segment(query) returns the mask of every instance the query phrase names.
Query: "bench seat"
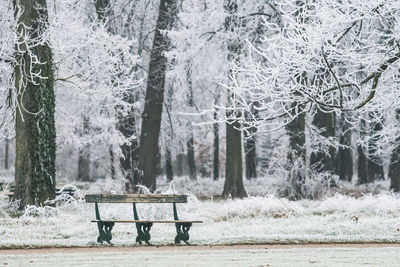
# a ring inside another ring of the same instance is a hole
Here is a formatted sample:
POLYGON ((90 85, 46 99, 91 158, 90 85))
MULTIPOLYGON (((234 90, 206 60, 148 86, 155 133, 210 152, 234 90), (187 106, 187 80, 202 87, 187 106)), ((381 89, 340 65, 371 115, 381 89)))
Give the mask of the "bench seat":
POLYGON ((181 220, 172 220, 168 221, 154 220, 92 220, 91 222, 95 223, 99 222, 110 223, 203 223, 203 221, 199 221, 181 220))

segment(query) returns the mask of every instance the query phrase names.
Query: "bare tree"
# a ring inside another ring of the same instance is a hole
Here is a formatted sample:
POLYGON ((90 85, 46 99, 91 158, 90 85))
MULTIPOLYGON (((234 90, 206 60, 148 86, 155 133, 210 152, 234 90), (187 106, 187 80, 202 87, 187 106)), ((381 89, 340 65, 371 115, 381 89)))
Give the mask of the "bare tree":
POLYGON ((150 57, 145 100, 145 104, 142 116, 142 124, 140 138, 139 163, 138 169, 143 171, 143 175, 136 175, 134 183, 144 185, 153 191, 156 189, 157 161, 158 144, 159 138, 162 112, 163 106, 166 68, 167 60, 164 53, 169 47, 169 42, 168 38, 163 31, 171 29, 177 13, 177 6, 175 0, 160 0, 159 13, 150 57))

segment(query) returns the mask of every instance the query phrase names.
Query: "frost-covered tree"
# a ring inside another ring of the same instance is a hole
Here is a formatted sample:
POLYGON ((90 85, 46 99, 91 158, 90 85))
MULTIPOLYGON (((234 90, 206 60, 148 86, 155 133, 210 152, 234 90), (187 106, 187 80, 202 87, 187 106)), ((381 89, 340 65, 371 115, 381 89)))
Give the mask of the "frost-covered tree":
POLYGON ((47 37, 48 31, 48 8, 46 0, 27 1, 23 0, 17 0, 13 2, 16 25, 14 69, 15 84, 14 95, 16 109, 16 121, 15 126, 16 136, 15 199, 20 201, 21 209, 27 205, 39 205, 44 204, 46 200, 54 198, 55 194, 56 176, 55 178, 56 148, 55 109, 54 77, 53 54, 47 37))

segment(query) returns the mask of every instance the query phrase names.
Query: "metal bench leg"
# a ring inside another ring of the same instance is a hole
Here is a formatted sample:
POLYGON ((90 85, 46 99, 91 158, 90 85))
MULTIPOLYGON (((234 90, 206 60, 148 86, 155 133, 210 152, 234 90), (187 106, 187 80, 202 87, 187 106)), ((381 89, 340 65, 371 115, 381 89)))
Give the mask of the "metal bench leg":
MULTIPOLYGON (((192 223, 175 223, 177 234, 175 238, 175 244, 180 244, 181 241, 186 242, 184 243, 189 244, 188 241, 190 236, 189 235, 189 231, 192 225, 192 223)), ((179 220, 179 219, 176 207, 176 203, 173 203, 173 206, 174 220, 179 220)))
POLYGON ((111 240, 112 240, 112 236, 111 232, 114 226, 114 223, 112 222, 102 222, 101 219, 98 206, 98 203, 95 203, 95 209, 97 224, 99 232, 99 237, 98 235, 97 242, 99 243, 103 243, 103 241, 105 241, 109 244, 112 245, 111 240))
MULTIPOLYGON (((153 225, 153 223, 144 223, 136 222, 137 235, 136 240, 139 244, 142 244, 142 241, 149 245, 151 245, 149 241, 151 239, 150 232, 151 229, 153 225)), ((137 212, 135 203, 133 203, 133 208, 134 218, 135 220, 139 220, 139 218, 137 212)))

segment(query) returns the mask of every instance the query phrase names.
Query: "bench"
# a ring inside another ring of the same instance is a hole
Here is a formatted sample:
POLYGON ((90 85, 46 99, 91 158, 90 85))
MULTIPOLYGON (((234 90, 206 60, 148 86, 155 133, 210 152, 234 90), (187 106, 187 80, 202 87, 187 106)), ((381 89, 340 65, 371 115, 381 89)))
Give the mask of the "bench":
MULTIPOLYGON (((72 197, 74 196, 75 190, 75 189, 71 187, 63 188, 63 186, 56 185, 56 196, 63 195, 61 194, 66 194, 72 197)), ((10 187, 9 191, 4 193, 5 195, 9 197, 9 201, 11 201, 14 196, 15 192, 15 185, 11 184, 10 187)))
POLYGON ((150 246, 150 231, 154 223, 174 223, 176 228, 175 245, 184 242, 188 245, 189 235, 189 231, 193 223, 202 223, 202 221, 184 220, 179 220, 179 219, 176 207, 176 203, 187 203, 187 195, 154 195, 132 194, 91 194, 85 196, 86 203, 95 203, 95 208, 96 220, 92 220, 93 223, 97 223, 99 234, 96 242, 101 243, 104 241, 111 245, 112 236, 111 232, 116 222, 117 223, 135 223, 137 232, 136 242, 140 244, 144 242, 150 246), (138 214, 136 207, 136 203, 173 203, 173 208, 174 220, 140 220, 138 214), (133 214, 134 220, 101 220, 98 203, 133 203, 133 214))

